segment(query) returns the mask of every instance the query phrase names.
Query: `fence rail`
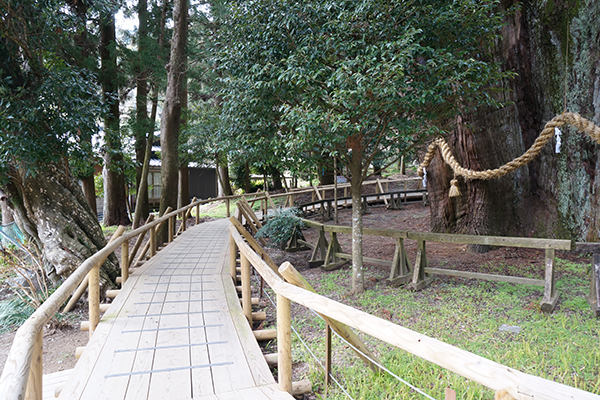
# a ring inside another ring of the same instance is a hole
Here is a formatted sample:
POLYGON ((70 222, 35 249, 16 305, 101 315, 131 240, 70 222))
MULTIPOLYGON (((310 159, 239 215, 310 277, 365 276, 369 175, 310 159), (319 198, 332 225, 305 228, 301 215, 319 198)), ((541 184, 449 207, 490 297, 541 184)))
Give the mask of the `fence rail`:
POLYGON ((239 231, 240 227, 232 226, 230 230, 231 242, 240 252, 240 257, 248 261, 277 295, 278 368, 280 389, 289 391, 291 386, 291 374, 290 307, 290 302, 294 302, 310 309, 326 317, 344 324, 426 360, 494 390, 500 398, 508 400, 562 400, 566 399, 589 400, 599 400, 600 396, 565 385, 527 374, 395 324, 286 282, 282 276, 296 273, 291 264, 286 262, 277 271, 265 262, 244 239, 239 231))

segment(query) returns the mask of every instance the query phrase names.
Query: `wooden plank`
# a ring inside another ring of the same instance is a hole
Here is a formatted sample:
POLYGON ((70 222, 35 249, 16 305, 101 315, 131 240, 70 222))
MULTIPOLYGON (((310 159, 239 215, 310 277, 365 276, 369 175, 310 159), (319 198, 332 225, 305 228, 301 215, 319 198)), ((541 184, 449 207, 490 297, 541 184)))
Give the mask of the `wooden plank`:
POLYGON ((66 370, 44 375, 43 378, 43 400, 55 400, 58 396, 66 384, 69 380, 73 372, 73 369, 66 370))
POLYGON ((467 278, 493 281, 497 281, 520 284, 544 286, 545 282, 543 279, 536 279, 519 277, 488 274, 454 270, 435 268, 429 268, 425 268, 425 272, 429 274, 433 274, 467 278))
POLYGON ((434 233, 408 232, 408 239, 450 243, 473 244, 496 246, 518 247, 533 248, 563 250, 571 250, 572 246, 572 242, 568 240, 554 239, 521 238, 509 237, 482 236, 434 233))

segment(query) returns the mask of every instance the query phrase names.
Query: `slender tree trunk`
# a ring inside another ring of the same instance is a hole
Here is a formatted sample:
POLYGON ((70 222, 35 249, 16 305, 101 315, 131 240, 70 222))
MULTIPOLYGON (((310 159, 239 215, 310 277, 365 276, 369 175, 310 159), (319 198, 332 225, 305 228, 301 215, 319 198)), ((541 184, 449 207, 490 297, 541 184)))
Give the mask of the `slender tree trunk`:
POLYGON ((138 0, 138 22, 139 26, 138 31, 138 68, 136 80, 136 112, 135 135, 136 167, 136 186, 138 194, 135 206, 136 210, 140 209, 140 218, 146 219, 149 213, 149 206, 147 189, 141 192, 141 184, 143 176, 144 163, 146 159, 147 140, 154 128, 149 119, 147 106, 148 100, 148 80, 149 74, 145 64, 149 55, 147 51, 148 32, 147 21, 148 15, 147 4, 147 0, 138 0))
POLYGON ((244 173, 244 179, 245 193, 250 193, 251 189, 250 173, 250 169, 249 164, 246 160, 245 164, 244 173))
POLYGON ((275 167, 270 167, 272 168, 269 168, 271 175, 273 178, 273 190, 279 190, 283 189, 283 188, 280 171, 275 167))
POLYGON ((94 215, 97 215, 96 196, 95 189, 94 174, 86 177, 81 178, 83 192, 91 208, 94 215))
POLYGON ((178 203, 178 207, 180 208, 190 203, 189 182, 189 168, 187 164, 180 166, 179 171, 179 188, 178 203))
MULTIPOLYGON (((161 167, 162 183, 160 207, 160 213, 163 214, 167 207, 177 208, 178 190, 178 171, 180 163, 178 161, 178 142, 181 120, 186 64, 186 56, 185 49, 187 41, 187 15, 188 5, 187 0, 175 0, 173 14, 174 27, 173 31, 167 88, 161 121, 161 150, 162 162, 161 167)), ((160 240, 165 241, 167 233, 166 229, 161 229, 160 240)))
POLYGON ((101 17, 101 45, 100 52, 102 63, 102 70, 100 76, 106 101, 110 104, 110 110, 105 119, 104 127, 106 148, 105 152, 104 185, 104 221, 105 226, 120 225, 128 225, 130 222, 127 210, 125 184, 125 178, 123 170, 123 163, 122 144, 120 138, 120 116, 118 94, 118 86, 116 82, 117 70, 117 63, 115 49, 115 28, 114 15, 110 14, 101 17))
POLYGON ((362 244, 363 232, 362 207, 362 180, 361 143, 361 136, 353 138, 351 141, 352 156, 350 165, 351 179, 352 213, 352 291, 356 293, 360 293, 364 292, 365 281, 364 277, 363 256, 363 248, 362 244))
POLYGON ((233 191, 231 187, 230 180, 229 172, 227 155, 223 154, 221 155, 217 154, 217 158, 218 170, 219 178, 223 192, 223 195, 228 196, 232 195, 233 191))
POLYGON ((139 226, 141 219, 143 218, 144 208, 139 206, 143 200, 144 196, 148 204, 148 178, 151 154, 152 143, 154 139, 153 132, 150 132, 148 138, 146 145, 146 149, 140 183, 138 189, 135 212, 133 219, 132 228, 135 229, 139 226))

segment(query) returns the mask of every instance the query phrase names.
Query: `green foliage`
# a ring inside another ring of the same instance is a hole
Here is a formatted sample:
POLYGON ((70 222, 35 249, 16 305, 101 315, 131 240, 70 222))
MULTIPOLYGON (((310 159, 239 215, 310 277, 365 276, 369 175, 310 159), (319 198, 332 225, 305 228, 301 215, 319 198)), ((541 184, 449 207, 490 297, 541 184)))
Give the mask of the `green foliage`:
MULTIPOLYGON (((54 0, 42 2, 28 1, 9 1, 3 4, 0 28, 0 170, 5 171, 12 165, 17 165, 29 173, 35 173, 36 169, 66 157, 81 160, 90 158, 91 136, 98 131, 98 121, 103 108, 100 91, 95 78, 88 70, 75 65, 72 57, 76 47, 71 39, 78 28, 78 18, 70 12, 63 2, 54 0)), ((103 1, 95 3, 95 7, 103 7, 103 1)))
POLYGON ((348 140, 358 141, 358 148, 361 153, 361 170, 365 174, 372 160, 379 154, 382 159, 404 152, 435 134, 458 113, 482 104, 497 105, 486 89, 493 83, 507 76, 485 53, 485 46, 491 44, 498 34, 503 16, 498 10, 498 2, 491 0, 481 2, 463 1, 390 2, 377 0, 314 1, 270 0, 225 1, 229 10, 216 18, 222 26, 217 36, 217 60, 222 76, 224 134, 248 157, 258 157, 258 163, 289 161, 300 170, 318 162, 323 155, 337 155, 346 166, 351 163, 348 140))
POLYGON ((16 296, 0 302, 0 333, 8 331, 20 326, 28 319, 35 310, 32 306, 22 299, 16 296))
POLYGON ((267 237, 271 239, 271 241, 279 245, 286 243, 289 241, 295 231, 303 229, 305 226, 298 216, 298 210, 294 209, 290 209, 277 211, 275 215, 270 217, 261 229, 256 234, 257 237, 267 237))

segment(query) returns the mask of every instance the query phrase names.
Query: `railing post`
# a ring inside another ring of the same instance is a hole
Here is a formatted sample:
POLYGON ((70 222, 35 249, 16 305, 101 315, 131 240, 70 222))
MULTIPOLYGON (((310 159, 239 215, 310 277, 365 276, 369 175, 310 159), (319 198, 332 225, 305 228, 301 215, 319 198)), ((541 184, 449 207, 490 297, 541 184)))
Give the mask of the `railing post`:
POLYGON ((32 356, 31 364, 28 378, 25 398, 29 400, 43 400, 43 328, 36 335, 32 356))
POLYGON ((545 249, 545 283, 544 296, 543 300, 541 304, 541 310, 546 313, 551 313, 555 307, 558 299, 558 294, 555 288, 555 274, 554 270, 555 256, 555 249, 545 249))
POLYGON ((232 278, 232 279, 235 283, 237 280, 237 254, 238 252, 237 245, 232 235, 230 233, 230 274, 232 278))
POLYGON ((124 284, 128 278, 129 274, 129 241, 127 240, 122 243, 121 248, 121 286, 122 288, 124 284))
POLYGON ((251 292, 251 286, 250 282, 251 274, 251 268, 250 263, 248 259, 244 254, 240 254, 241 258, 241 268, 242 290, 242 304, 243 312, 248 320, 251 327, 253 322, 252 315, 251 292))
POLYGON ((279 389, 292 394, 292 363, 291 340, 291 304, 290 300, 281 295, 277 294, 277 337, 278 359, 278 373, 279 389))
POLYGON ((168 218, 168 243, 171 243, 173 240, 174 225, 174 220, 175 216, 168 218))
POLYGON ((331 369, 332 363, 331 365, 332 360, 331 356, 332 352, 332 331, 331 327, 327 322, 326 326, 325 339, 325 347, 326 345, 325 352, 326 352, 325 357, 325 384, 330 386, 331 382, 331 369))
POLYGON ((199 213, 200 208, 200 204, 198 203, 196 206, 196 224, 199 224, 200 220, 199 213))
POLYGON ((149 243, 150 251, 150 255, 151 257, 155 256, 156 252, 156 226, 154 226, 150 228, 150 239, 149 243))
POLYGON ((89 333, 90 339, 93 334, 100 320, 99 315, 100 290, 99 286, 100 280, 100 263, 97 263, 91 270, 88 275, 89 284, 88 289, 88 293, 89 297, 88 301, 89 305, 89 333))

